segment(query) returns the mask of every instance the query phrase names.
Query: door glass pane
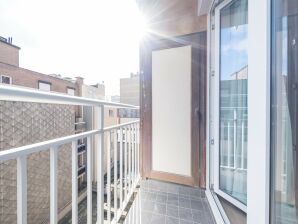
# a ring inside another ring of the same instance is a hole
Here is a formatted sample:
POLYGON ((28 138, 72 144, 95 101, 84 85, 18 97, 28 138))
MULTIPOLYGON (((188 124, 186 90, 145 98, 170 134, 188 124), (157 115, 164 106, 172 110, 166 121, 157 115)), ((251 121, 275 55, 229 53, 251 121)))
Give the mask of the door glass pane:
POLYGON ((247 10, 248 4, 247 0, 235 0, 220 10, 220 100, 220 117, 219 121, 220 141, 220 189, 246 205, 246 199, 247 189, 246 185, 247 173, 247 86, 248 71, 247 46, 248 29, 247 10))
POLYGON ((298 223, 298 212, 297 208, 298 202, 298 184, 297 161, 298 155, 297 150, 298 131, 297 133, 298 117, 298 100, 297 96, 298 86, 298 0, 273 0, 272 25, 272 99, 271 110, 272 108, 271 121, 271 153, 272 157, 271 180, 271 223, 290 224, 298 223))

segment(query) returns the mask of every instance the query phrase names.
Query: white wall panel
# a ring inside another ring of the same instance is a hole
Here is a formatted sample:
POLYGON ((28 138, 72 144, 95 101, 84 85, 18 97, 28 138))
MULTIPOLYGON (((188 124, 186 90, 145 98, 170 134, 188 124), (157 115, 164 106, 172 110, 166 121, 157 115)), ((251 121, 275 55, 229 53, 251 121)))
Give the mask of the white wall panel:
POLYGON ((180 47, 155 51, 152 52, 152 166, 154 171, 159 171, 177 174, 187 176, 191 176, 191 46, 180 47))

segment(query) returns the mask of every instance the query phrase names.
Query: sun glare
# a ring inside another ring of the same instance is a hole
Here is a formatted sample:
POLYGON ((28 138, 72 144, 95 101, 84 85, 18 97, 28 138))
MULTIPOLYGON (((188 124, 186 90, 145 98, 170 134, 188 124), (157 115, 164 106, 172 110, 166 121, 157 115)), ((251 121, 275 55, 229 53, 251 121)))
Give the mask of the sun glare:
POLYGON ((138 12, 137 15, 138 19, 136 21, 136 25, 137 35, 139 42, 142 41, 143 37, 144 39, 148 33, 148 24, 144 15, 141 14, 141 12, 138 12))

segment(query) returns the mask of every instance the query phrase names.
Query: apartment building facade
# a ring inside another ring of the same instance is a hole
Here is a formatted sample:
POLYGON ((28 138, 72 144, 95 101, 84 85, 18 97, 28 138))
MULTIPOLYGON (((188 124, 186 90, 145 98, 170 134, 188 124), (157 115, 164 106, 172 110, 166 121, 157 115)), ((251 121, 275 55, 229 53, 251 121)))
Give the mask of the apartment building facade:
MULTIPOLYGON (((75 125, 76 109, 74 106, 23 102, 16 102, 12 101, 1 101, 0 107, 1 119, 0 125, 1 127, 0 139, 1 151, 16 147, 64 136, 75 133, 75 125)), ((76 83, 59 77, 50 76, 19 67, 19 52, 20 48, 12 44, 11 38, 0 38, 0 85, 12 85, 38 89, 42 91, 52 91, 72 95, 78 95, 76 83)), ((49 199, 50 195, 49 182, 50 175, 47 171, 49 170, 49 152, 43 152, 38 154, 33 154, 28 160, 28 195, 29 199, 28 220, 31 223, 41 223, 47 220, 50 207, 49 199)), ((16 223, 17 219, 16 214, 17 198, 15 197, 17 184, 16 181, 16 161, 9 161, 1 164, 0 172, 1 176, 0 222, 3 223, 16 223)), ((71 194, 68 192, 71 187, 71 161, 70 144, 61 147, 59 165, 59 183, 58 187, 59 191, 59 212, 62 212, 65 207, 71 200, 71 194)))
POLYGON ((123 103, 139 106, 140 96, 140 82, 139 77, 141 76, 137 73, 135 73, 137 74, 131 73, 129 78, 121 78, 120 81, 120 102, 123 103))

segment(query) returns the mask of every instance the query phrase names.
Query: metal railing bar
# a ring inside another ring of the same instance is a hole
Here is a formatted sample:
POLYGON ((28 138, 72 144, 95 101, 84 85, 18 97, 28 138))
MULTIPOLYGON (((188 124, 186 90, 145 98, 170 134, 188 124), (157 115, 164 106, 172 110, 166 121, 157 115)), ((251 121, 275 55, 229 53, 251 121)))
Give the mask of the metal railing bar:
POLYGON ((58 187, 57 189, 58 183, 57 173, 58 159, 58 147, 56 146, 50 148, 50 193, 50 223, 53 224, 57 224, 58 220, 58 187))
POLYGON ((100 131, 98 130, 94 130, 90 131, 78 134, 68 136, 54 139, 46 141, 24 146, 14 148, 3 151, 0 152, 0 161, 4 161, 17 158, 17 157, 22 156, 28 155, 33 153, 47 150, 51 147, 62 145, 79 139, 100 133, 100 131))
POLYGON ((72 224, 77 224, 78 222, 78 183, 77 176, 78 164, 77 159, 78 161, 77 152, 77 143, 76 141, 72 141, 72 224))
POLYGON ((87 139, 87 224, 92 224, 92 155, 91 140, 91 136, 88 136, 87 139))
POLYGON ((125 127, 125 138, 124 153, 124 180, 125 187, 123 188, 125 189, 124 194, 124 198, 127 198, 127 188, 128 184, 127 182, 128 174, 127 176, 128 164, 128 151, 127 153, 128 136, 127 138, 128 134, 127 127, 125 127))
POLYGON ((134 120, 136 121, 128 122, 121 124, 110 126, 103 129, 104 132, 113 130, 114 129, 118 129, 122 127, 128 126, 136 123, 139 123, 139 120, 134 120))
POLYGON ((119 134, 120 136, 120 206, 119 206, 122 211, 123 206, 122 208, 123 196, 123 129, 121 126, 119 134))
POLYGON ((132 105, 98 100, 87 98, 56 93, 51 92, 47 92, 34 89, 3 85, 0 85, 0 100, 13 101, 33 102, 40 103, 46 103, 61 104, 74 105, 95 106, 99 106, 103 105, 112 107, 127 108, 131 108, 138 109, 139 107, 132 105))
POLYGON ((17 158, 17 224, 27 224, 27 160, 26 156, 21 156, 17 158))
POLYGON ((117 189, 118 173, 117 175, 118 163, 117 152, 118 148, 117 147, 118 143, 117 138, 117 130, 114 130, 114 134, 113 132, 114 138, 114 189, 113 187, 114 193, 114 217, 117 217, 117 212, 118 208, 117 203, 117 193, 118 189, 117 189))
POLYGON ((32 144, 24 146, 14 148, 6 150, 0 152, 0 162, 9 160, 14 159, 20 156, 28 155, 36 152, 48 150, 51 147, 55 146, 59 146, 70 142, 76 140, 90 136, 103 133, 120 127, 124 127, 130 125, 134 123, 138 123, 140 121, 132 121, 134 122, 129 122, 122 124, 109 127, 105 128, 102 130, 93 130, 81 133, 63 137, 58 138, 42 142, 32 144))
POLYGON ((111 134, 109 131, 107 134, 108 136, 108 138, 107 143, 108 141, 107 148, 107 183, 106 187, 107 193, 107 207, 108 205, 107 214, 107 220, 109 224, 111 221, 111 134))

